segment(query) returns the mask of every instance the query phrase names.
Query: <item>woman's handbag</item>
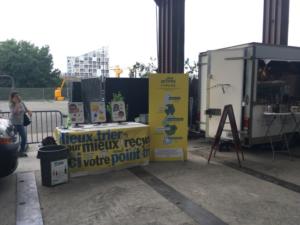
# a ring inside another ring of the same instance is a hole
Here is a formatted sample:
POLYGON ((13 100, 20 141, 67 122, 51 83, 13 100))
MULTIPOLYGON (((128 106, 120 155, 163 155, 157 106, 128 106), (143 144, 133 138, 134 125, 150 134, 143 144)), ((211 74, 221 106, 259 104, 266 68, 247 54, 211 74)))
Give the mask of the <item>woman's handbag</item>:
POLYGON ((26 126, 27 126, 31 124, 31 121, 29 117, 28 117, 26 113, 24 113, 24 120, 23 125, 26 126))
MULTIPOLYGON (((30 119, 26 113, 25 111, 24 116, 23 125, 26 126, 30 125, 31 124, 31 120, 30 119)), ((22 101, 23 106, 27 112, 27 108, 23 102, 22 101)))

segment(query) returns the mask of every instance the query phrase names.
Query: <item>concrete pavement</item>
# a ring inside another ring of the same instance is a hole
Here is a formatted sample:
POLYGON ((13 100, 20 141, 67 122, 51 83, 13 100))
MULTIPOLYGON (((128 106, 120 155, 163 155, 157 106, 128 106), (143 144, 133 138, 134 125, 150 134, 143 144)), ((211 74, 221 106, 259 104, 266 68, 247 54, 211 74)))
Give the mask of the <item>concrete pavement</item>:
POLYGON ((278 224, 299 224, 300 218, 300 196, 299 194, 267 182, 248 175, 214 162, 208 165, 204 158, 191 155, 190 162, 179 165, 174 163, 170 163, 163 165, 160 163, 155 163, 146 169, 175 188, 189 198, 200 204, 205 208, 216 215, 221 219, 229 224, 235 225, 244 224, 255 225, 278 224))
MULTIPOLYGON (((228 224, 239 225, 239 224, 264 225, 271 224, 298 225, 300 220, 300 194, 296 192, 224 165, 224 161, 235 163, 235 156, 233 152, 217 153, 218 161, 213 160, 208 166, 204 155, 209 151, 209 146, 199 141, 190 141, 190 152, 188 162, 166 163, 152 163, 144 169, 154 178, 158 179, 173 190, 214 215, 221 221, 228 224)), ((22 158, 17 173, 28 171, 35 171, 36 178, 44 224, 63 224, 68 225, 91 224, 119 224, 142 225, 146 224, 159 225, 188 225, 201 224, 191 217, 188 212, 179 207, 183 203, 172 201, 173 195, 167 196, 163 194, 163 187, 159 190, 128 170, 121 171, 104 174, 72 178, 69 183, 51 188, 41 186, 41 181, 39 167, 39 162, 36 158, 36 148, 32 148, 29 158, 22 158)), ((260 154, 246 153, 246 160, 243 165, 299 185, 299 158, 295 158, 292 162, 283 156, 279 156, 278 161, 272 161, 267 152, 260 154)), ((0 181, 0 206, 2 210, 0 214, 1 225, 8 225, 15 224, 15 206, 16 202, 15 195, 16 189, 15 174, 0 181)))
POLYGON ((11 175, 11 176, 0 179, 0 224, 3 225, 13 225, 15 224, 16 202, 16 174, 11 175))

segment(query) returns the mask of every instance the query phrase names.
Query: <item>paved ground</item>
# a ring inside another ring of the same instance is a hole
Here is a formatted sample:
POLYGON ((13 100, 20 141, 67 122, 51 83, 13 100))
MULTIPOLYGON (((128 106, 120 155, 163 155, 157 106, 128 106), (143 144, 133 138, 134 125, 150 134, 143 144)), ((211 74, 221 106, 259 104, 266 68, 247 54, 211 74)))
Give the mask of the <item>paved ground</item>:
MULTIPOLYGON (((245 149, 246 160, 242 162, 243 166, 268 175, 284 180, 288 182, 294 183, 300 186, 300 178, 299 174, 300 170, 299 156, 300 154, 300 146, 291 149, 292 153, 295 156, 290 159, 289 155, 284 154, 276 153, 274 161, 272 158, 272 154, 270 148, 263 148, 245 149)), ((196 141, 190 141, 190 153, 207 158, 209 154, 208 148, 208 144, 203 143, 203 140, 196 141)), ((216 158, 212 159, 226 164, 226 165, 230 164, 237 165, 237 160, 236 156, 234 152, 230 153, 226 152, 217 152, 216 158)))
POLYGON ((15 224, 15 220, 16 202, 16 176, 14 173, 13 175, 0 179, 0 210, 1 208, 0 214, 0 218, 1 224, 6 225, 11 225, 15 224))
MULTIPOLYGON (((211 213, 224 223, 236 225, 277 225, 300 225, 300 193, 241 171, 237 169, 226 166, 226 162, 236 164, 235 154, 233 152, 217 153, 217 157, 208 166, 205 158, 209 150, 209 146, 201 141, 190 141, 189 158, 188 162, 168 163, 153 163, 145 167, 146 172, 152 175, 150 183, 137 176, 130 170, 126 170, 105 174, 80 177, 71 179, 70 183, 51 188, 43 187, 40 180, 39 161, 35 158, 36 153, 32 147, 29 158, 21 159, 17 173, 28 171, 35 171, 43 218, 46 225, 63 224, 68 225, 91 224, 165 225, 185 225, 208 224, 198 222, 186 211, 180 207, 181 202, 172 202, 173 194, 167 193, 162 185, 158 188, 152 185, 154 179, 159 179, 167 186, 183 196, 190 202, 194 203, 211 213)), ((278 155, 276 160, 272 162, 270 150, 259 154, 255 151, 247 151, 245 155, 246 159, 243 163, 244 167, 258 171, 292 183, 300 187, 300 162, 299 158, 294 158, 292 162, 285 155, 278 155)), ((15 193, 16 179, 14 174, 0 181, 0 206, 1 210, 0 217, 1 225, 8 225, 15 224, 15 193)))
MULTIPOLYGON (((144 172, 139 175, 132 170, 125 170, 104 174, 72 178, 69 183, 52 188, 42 187, 41 182, 39 161, 36 157, 37 146, 31 146, 29 157, 20 159, 17 171, 12 175, 0 180, 0 225, 14 225, 16 220, 16 174, 31 171, 35 174, 41 208, 45 225, 78 225, 85 224, 94 225, 98 224, 109 225, 192 225, 201 224, 206 225, 209 217, 214 216, 218 222, 212 224, 217 225, 222 224, 245 225, 300 225, 300 158, 296 157, 291 160, 285 155, 278 154, 275 161, 272 160, 272 155, 269 149, 256 148, 246 151, 242 169, 238 169, 234 152, 218 152, 212 163, 208 165, 206 161, 210 147, 204 140, 194 140, 189 142, 189 158, 188 162, 166 163, 152 163, 144 168, 144 172)), ((67 113, 67 102, 25 102, 31 110, 58 110, 67 113)), ((0 110, 4 111, 8 110, 7 102, 0 102, 0 110)), ((294 148, 292 153, 300 155, 299 148, 294 148)))

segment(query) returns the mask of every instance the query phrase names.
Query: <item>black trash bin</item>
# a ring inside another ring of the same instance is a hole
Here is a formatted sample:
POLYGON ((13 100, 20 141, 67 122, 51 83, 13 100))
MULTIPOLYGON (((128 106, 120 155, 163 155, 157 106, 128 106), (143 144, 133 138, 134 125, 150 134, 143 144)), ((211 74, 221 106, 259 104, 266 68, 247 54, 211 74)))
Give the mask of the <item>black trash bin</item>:
POLYGON ((37 158, 41 159, 40 160, 41 173, 42 181, 42 185, 47 186, 49 187, 68 182, 69 177, 68 168, 68 150, 65 146, 59 145, 48 145, 50 146, 46 146, 39 148, 37 158))

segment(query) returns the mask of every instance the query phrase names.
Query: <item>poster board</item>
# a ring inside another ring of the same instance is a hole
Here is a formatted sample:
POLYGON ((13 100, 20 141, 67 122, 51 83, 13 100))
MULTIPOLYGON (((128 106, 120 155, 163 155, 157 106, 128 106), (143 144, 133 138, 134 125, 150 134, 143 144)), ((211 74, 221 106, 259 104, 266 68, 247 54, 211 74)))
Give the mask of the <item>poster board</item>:
POLYGON ((149 78, 149 115, 150 135, 151 143, 150 147, 151 151, 151 161, 168 161, 187 160, 187 154, 188 118, 188 75, 182 74, 151 74, 149 78))
POLYGON ((112 101, 111 104, 112 120, 112 121, 117 122, 121 122, 126 121, 126 109, 125 102, 123 101, 112 101))
POLYGON ((69 116, 73 125, 74 124, 84 123, 84 106, 83 102, 69 102, 68 104, 68 108, 69 116))
POLYGON ((56 140, 58 144, 66 146, 68 149, 70 154, 69 163, 69 170, 72 176, 77 176, 95 173, 100 173, 141 165, 147 165, 149 162, 150 149, 149 126, 137 123, 128 123, 125 125, 119 125, 115 123, 108 123, 104 125, 99 125, 96 127, 93 125, 85 125, 80 128, 63 129, 59 128, 56 129, 56 140))
POLYGON ((101 123, 106 122, 106 109, 105 102, 90 102, 90 108, 91 122, 94 123, 101 123))

